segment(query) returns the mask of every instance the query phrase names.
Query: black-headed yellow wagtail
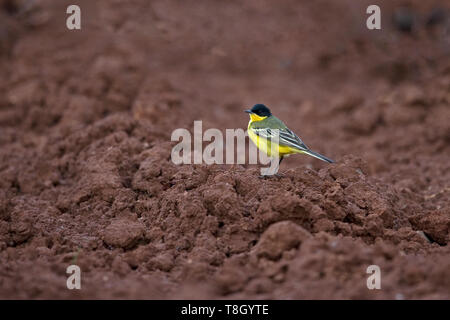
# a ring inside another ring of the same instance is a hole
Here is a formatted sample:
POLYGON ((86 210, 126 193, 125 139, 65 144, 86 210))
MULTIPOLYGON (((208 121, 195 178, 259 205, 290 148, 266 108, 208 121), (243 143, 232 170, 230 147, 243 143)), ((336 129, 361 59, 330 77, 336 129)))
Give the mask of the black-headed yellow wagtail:
POLYGON ((278 118, 271 114, 271 111, 264 104, 256 104, 249 110, 244 111, 250 114, 250 120, 248 126, 248 133, 251 140, 259 149, 263 151, 270 157, 273 149, 278 152, 279 162, 280 164, 284 157, 293 154, 306 154, 329 163, 333 163, 334 161, 309 149, 297 135, 293 132, 278 118), (271 145, 271 141, 278 141, 278 146, 274 148, 271 145), (274 138, 276 133, 278 135, 277 140, 274 138))

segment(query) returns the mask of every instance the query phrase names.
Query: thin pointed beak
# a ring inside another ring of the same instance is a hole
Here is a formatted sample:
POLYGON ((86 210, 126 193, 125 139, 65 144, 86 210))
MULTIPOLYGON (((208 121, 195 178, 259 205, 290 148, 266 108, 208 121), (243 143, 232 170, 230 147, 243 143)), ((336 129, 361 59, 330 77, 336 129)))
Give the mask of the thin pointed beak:
POLYGON ((248 110, 243 111, 247 113, 252 113, 252 111, 248 109, 248 110))

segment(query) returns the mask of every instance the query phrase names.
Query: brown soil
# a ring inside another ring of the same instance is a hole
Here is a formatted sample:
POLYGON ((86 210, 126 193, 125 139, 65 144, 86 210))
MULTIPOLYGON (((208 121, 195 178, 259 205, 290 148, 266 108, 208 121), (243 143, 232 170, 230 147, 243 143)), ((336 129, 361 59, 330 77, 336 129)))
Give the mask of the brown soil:
POLYGON ((450 17, 448 1, 397 1, 378 1, 382 9, 382 30, 370 31, 365 28, 367 1, 271 1, 249 0, 244 3, 231 1, 78 1, 82 11, 82 31, 69 31, 65 26, 67 1, 40 1, 0 0, 0 298, 223 298, 280 299, 315 298, 409 299, 450 298, 450 17), (309 157, 293 156, 282 163, 283 178, 261 179, 256 165, 175 165, 170 161, 172 129, 193 127, 193 120, 203 120, 203 128, 246 128, 248 117, 241 111, 255 103, 265 103, 315 150, 338 161, 331 166, 309 157), (65 269, 72 263, 82 267, 82 290, 67 290, 65 269), (368 290, 366 268, 373 263, 381 267, 382 290, 368 290))

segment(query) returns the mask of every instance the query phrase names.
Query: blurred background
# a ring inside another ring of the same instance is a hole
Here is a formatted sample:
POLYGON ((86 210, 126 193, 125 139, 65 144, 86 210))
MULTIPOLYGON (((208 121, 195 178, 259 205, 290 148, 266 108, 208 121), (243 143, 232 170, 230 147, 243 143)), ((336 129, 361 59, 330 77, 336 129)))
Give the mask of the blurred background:
MULTIPOLYGON (((20 120, 22 128, 40 134, 44 131, 55 130, 62 134, 81 128, 107 115, 117 112, 127 112, 169 132, 178 127, 192 127, 193 119, 203 119, 205 128, 246 128, 247 118, 241 110, 256 103, 265 103, 313 148, 334 158, 353 152, 370 157, 375 170, 381 169, 386 158, 401 148, 415 148, 424 135, 437 135, 447 121, 440 114, 448 110, 448 105, 442 107, 439 94, 446 94, 448 79, 440 76, 448 73, 450 48, 448 7, 445 1, 380 1, 382 30, 366 29, 366 9, 371 1, 318 1, 310 2, 282 1, 275 4, 268 1, 223 2, 209 1, 78 1, 82 15, 82 30, 69 31, 65 26, 67 1, 2 0, 0 30, 2 107, 1 120, 4 132, 2 139, 6 139, 20 120), (436 98, 425 97, 425 91, 443 88, 436 98), (434 108, 421 108, 424 103, 434 108), (411 103, 420 106, 408 108, 411 103)), ((311 161, 297 158, 286 160, 287 165, 311 161)))

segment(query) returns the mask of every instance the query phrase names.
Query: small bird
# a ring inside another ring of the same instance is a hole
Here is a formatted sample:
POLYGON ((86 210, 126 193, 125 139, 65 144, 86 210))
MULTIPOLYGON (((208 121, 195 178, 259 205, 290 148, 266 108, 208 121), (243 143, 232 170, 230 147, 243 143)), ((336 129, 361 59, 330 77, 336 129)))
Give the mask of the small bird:
POLYGON ((248 126, 248 133, 251 140, 258 148, 266 153, 270 158, 271 154, 271 141, 276 135, 276 129, 278 129, 278 148, 273 150, 278 150, 279 164, 280 164, 284 157, 294 154, 306 154, 329 163, 333 163, 334 161, 309 149, 298 136, 287 127, 281 120, 274 116, 266 106, 262 104, 256 104, 249 110, 244 111, 250 114, 250 120, 248 126))

